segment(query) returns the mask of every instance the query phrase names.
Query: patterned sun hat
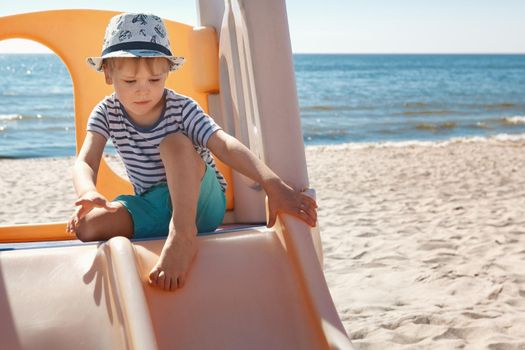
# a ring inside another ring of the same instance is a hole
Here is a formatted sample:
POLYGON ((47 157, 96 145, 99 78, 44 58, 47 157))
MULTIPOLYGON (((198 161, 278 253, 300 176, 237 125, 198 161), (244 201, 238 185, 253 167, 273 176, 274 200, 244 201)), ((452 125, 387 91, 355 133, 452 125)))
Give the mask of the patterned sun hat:
POLYGON ((114 16, 110 21, 106 29, 105 36, 102 48, 102 55, 99 57, 87 57, 87 63, 98 71, 102 71, 102 65, 103 59, 113 57, 164 57, 168 59, 170 63, 170 71, 176 70, 182 66, 185 58, 173 56, 170 48, 170 44, 166 28, 161 18, 152 14, 130 13, 125 13, 114 16))

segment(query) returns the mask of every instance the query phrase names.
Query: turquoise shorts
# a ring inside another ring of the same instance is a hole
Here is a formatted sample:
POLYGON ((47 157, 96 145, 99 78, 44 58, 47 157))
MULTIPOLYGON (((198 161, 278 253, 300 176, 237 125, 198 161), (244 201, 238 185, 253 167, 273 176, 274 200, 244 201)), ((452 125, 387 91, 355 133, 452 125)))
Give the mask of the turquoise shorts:
MULTIPOLYGON (((133 234, 133 238, 146 238, 167 236, 169 229, 169 225, 172 215, 172 206, 167 183, 161 183, 154 186, 142 194, 138 195, 121 195, 114 199, 124 205, 132 217, 134 230, 133 234)), ((201 180, 197 209, 196 225, 199 234, 211 233, 221 224, 225 214, 226 202, 225 195, 216 176, 215 172, 211 166, 207 165, 205 174, 201 180)))

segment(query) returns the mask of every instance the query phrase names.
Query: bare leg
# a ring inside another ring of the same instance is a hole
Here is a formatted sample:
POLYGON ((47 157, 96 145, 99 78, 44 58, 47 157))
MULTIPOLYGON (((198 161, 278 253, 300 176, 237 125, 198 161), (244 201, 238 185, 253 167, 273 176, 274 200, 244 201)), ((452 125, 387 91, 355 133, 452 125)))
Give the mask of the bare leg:
POLYGON ((79 221, 79 226, 77 227, 76 234, 79 239, 85 242, 90 241, 107 240, 116 236, 123 236, 129 238, 131 238, 133 234, 133 222, 131 216, 126 208, 120 203, 115 203, 120 207, 114 212, 110 212, 102 208, 95 208, 79 221))
POLYGON ((195 150, 191 141, 184 134, 171 134, 164 139, 160 146, 161 157, 166 169, 167 179, 173 210, 168 236, 158 261, 150 273, 149 278, 151 284, 165 290, 173 290, 183 286, 191 263, 197 251, 197 239, 196 216, 198 199, 200 187, 200 182, 205 170, 205 164, 195 150))

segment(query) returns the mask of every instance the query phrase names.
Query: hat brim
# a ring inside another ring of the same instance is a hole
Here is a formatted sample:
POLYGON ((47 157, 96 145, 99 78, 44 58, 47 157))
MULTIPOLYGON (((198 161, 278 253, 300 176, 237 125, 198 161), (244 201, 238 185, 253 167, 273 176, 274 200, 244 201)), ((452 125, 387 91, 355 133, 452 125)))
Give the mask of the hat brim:
POLYGON ((150 50, 127 50, 125 51, 115 51, 107 54, 100 57, 88 57, 86 60, 89 65, 94 69, 100 72, 103 71, 102 66, 103 60, 109 58, 141 58, 139 57, 147 58, 162 57, 167 59, 170 63, 170 71, 174 71, 178 69, 183 65, 184 61, 184 57, 170 56, 166 55, 158 51, 150 50))

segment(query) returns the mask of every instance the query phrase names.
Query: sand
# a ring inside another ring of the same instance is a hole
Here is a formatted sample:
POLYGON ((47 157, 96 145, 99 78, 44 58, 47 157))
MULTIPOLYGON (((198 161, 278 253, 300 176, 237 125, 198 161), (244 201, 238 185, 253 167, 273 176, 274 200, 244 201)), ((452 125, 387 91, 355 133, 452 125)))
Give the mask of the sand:
MULTIPOLYGON (((394 145, 357 147, 353 145, 308 147, 306 152, 311 185, 317 190, 320 222, 325 255, 325 275, 337 309, 347 331, 357 349, 525 349, 525 141, 506 141, 490 139, 420 145, 394 145)), ((56 159, 0 160, 0 224, 35 222, 64 221, 72 211, 75 198, 69 172, 73 158, 56 159)))

